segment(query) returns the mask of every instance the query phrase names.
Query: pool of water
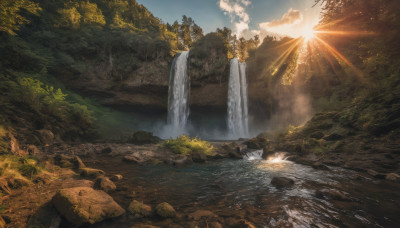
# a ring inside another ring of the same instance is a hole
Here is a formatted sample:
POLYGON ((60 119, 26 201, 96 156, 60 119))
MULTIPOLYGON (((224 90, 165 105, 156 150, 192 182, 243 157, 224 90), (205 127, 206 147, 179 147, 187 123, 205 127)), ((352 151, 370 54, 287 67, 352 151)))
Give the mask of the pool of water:
MULTIPOLYGON (((364 177, 360 177, 356 172, 332 167, 330 171, 317 170, 310 167, 279 159, 271 160, 221 160, 213 161, 202 164, 195 164, 182 168, 177 168, 166 165, 156 165, 140 166, 124 163, 119 159, 115 160, 98 158, 96 162, 88 161, 89 166, 102 169, 109 175, 122 174, 125 178, 116 184, 123 189, 111 195, 125 208, 129 203, 125 195, 131 194, 133 198, 153 206, 165 201, 174 206, 179 213, 187 214, 200 209, 213 211, 222 218, 244 218, 252 222, 258 227, 400 227, 400 201, 399 184, 384 181, 380 182, 364 177), (342 191, 348 198, 347 202, 316 197, 315 192, 323 189, 332 189, 342 191), (293 179, 295 183, 293 187, 281 189, 274 187, 271 183, 272 177, 285 177, 293 179)), ((115 224, 134 225, 136 220, 124 219, 112 222, 115 224)), ((177 223, 187 228, 187 218, 183 216, 177 223)))

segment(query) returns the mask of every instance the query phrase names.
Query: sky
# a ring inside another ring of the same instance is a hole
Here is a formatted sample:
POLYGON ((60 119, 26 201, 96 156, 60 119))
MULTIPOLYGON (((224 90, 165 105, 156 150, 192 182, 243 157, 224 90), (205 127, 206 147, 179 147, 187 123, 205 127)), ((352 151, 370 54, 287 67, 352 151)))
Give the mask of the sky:
POLYGON ((235 34, 241 37, 249 38, 259 34, 262 39, 266 35, 276 33, 296 37, 302 36, 306 31, 310 31, 310 27, 316 25, 319 19, 320 9, 319 5, 313 7, 315 0, 137 0, 137 2, 147 7, 155 16, 160 18, 163 22, 172 24, 176 20, 180 22, 183 14, 190 17, 195 21, 195 23, 202 27, 205 33, 214 32, 218 28, 228 27, 232 29, 235 34))

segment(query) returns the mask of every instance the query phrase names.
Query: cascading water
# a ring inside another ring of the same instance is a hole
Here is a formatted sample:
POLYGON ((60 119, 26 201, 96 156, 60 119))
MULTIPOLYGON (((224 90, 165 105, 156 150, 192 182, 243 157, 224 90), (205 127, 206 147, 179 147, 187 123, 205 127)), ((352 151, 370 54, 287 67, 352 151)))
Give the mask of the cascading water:
POLYGON ((183 52, 177 55, 173 61, 173 62, 170 74, 168 101, 168 117, 167 122, 169 127, 168 132, 169 137, 176 137, 186 132, 186 127, 189 114, 189 104, 190 82, 187 71, 187 64, 189 53, 189 51, 183 52))
POLYGON ((239 63, 239 59, 235 58, 231 60, 229 83, 228 94, 228 108, 227 117, 228 133, 228 137, 235 138, 244 138, 248 137, 248 118, 247 95, 247 91, 246 68, 246 63, 239 63))

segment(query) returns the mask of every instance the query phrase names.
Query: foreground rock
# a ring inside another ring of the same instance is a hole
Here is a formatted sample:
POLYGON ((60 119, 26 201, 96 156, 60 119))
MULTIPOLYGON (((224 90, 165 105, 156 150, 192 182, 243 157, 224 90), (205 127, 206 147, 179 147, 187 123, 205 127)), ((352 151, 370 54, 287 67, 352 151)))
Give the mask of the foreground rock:
POLYGON ((55 228, 60 226, 61 221, 61 217, 57 210, 56 210, 51 202, 48 202, 40 207, 31 217, 26 225, 26 228, 48 227, 53 227, 55 228))
POLYGON ((165 202, 164 203, 160 203, 156 208, 156 213, 162 218, 174 218, 176 216, 176 212, 174 208, 169 204, 165 202))
POLYGON ((290 179, 291 178, 281 177, 274 177, 271 182, 272 185, 278 188, 285 188, 290 187, 294 185, 294 180, 290 179))
POLYGON ((87 187, 78 187, 72 188, 59 190, 53 198, 52 201, 55 207, 61 214, 64 217, 70 222, 76 225, 80 225, 89 223, 92 224, 102 221, 106 219, 118 217, 125 213, 125 210, 116 203, 111 196, 102 191, 95 190, 91 188, 87 187))
POLYGON ((206 210, 200 210, 196 211, 188 215, 188 218, 194 220, 198 221, 199 220, 202 218, 208 218, 206 219, 213 218, 219 217, 217 215, 210 211, 206 210))
POLYGON ((110 179, 104 176, 101 176, 97 178, 94 184, 93 188, 96 189, 102 190, 108 193, 111 192, 115 191, 117 187, 116 186, 110 179))
POLYGON ((324 190, 319 190, 315 193, 317 197, 323 199, 321 198, 330 199, 341 201, 350 201, 350 198, 343 193, 337 190, 331 189, 322 189, 324 190))

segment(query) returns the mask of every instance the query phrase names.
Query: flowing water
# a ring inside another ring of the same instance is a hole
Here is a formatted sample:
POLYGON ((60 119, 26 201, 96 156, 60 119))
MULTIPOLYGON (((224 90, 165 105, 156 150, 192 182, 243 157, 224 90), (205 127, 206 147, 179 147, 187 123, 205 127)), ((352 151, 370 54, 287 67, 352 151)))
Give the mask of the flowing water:
POLYGON ((190 80, 188 76, 187 63, 189 55, 189 51, 180 53, 176 56, 173 62, 170 74, 169 90, 168 99, 168 117, 167 121, 168 127, 168 137, 176 137, 186 132, 186 128, 189 115, 189 104, 190 84, 190 80))
MULTIPOLYGON (((180 214, 186 215, 198 210, 209 210, 217 214, 224 227, 229 227, 229 218, 244 218, 252 222, 258 227, 400 227, 400 202, 399 183, 381 182, 364 177, 360 178, 356 172, 331 167, 329 171, 318 170, 285 160, 283 154, 278 154, 268 160, 260 160, 260 151, 255 151, 242 160, 221 160, 211 161, 204 164, 195 164, 182 168, 177 168, 166 165, 139 166, 120 162, 120 159, 106 161, 100 158, 97 163, 89 165, 102 169, 110 175, 115 174, 122 174, 125 178, 116 184, 124 189, 112 195, 122 206, 127 207, 130 201, 125 198, 128 193, 133 194, 133 198, 153 206, 165 201, 171 203, 180 214), (345 201, 316 197, 316 191, 326 189, 343 192, 349 198, 345 201), (281 189, 274 187, 271 183, 272 177, 285 177, 293 179, 296 183, 292 187, 281 189)), ((95 227, 130 226, 138 222, 130 219, 121 219, 102 224, 95 227)), ((184 216, 173 221, 183 227, 192 227, 191 220, 184 216)), ((158 225, 168 227, 159 221, 158 225)), ((157 221, 151 220, 153 224, 157 225, 157 221)))
POLYGON ((248 118, 247 95, 246 65, 245 63, 240 63, 238 59, 235 58, 231 60, 229 81, 228 96, 228 109, 227 114, 228 136, 233 139, 242 138, 247 138, 249 133, 248 126, 248 118))

